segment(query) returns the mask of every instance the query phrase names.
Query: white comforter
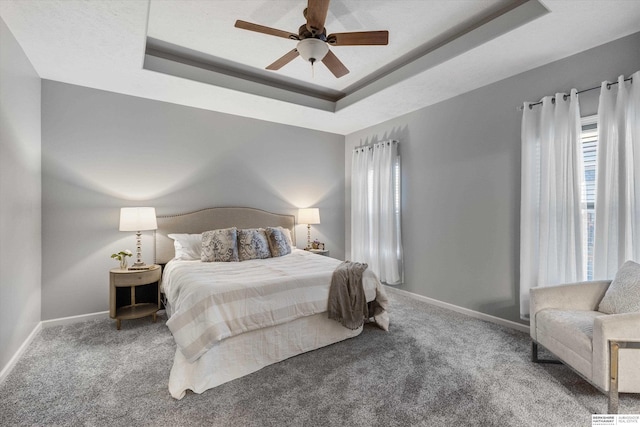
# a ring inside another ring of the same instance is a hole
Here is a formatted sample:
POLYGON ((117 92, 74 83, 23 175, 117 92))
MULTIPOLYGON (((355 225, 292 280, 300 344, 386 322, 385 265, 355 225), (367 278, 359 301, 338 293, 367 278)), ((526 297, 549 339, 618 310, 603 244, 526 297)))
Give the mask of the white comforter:
MULTIPOLYGON (((340 261, 301 250, 294 250, 291 254, 281 257, 230 263, 171 260, 164 270, 162 286, 172 313, 167 324, 173 334, 178 347, 188 361, 195 361, 218 341, 241 333, 287 322, 301 317, 326 312, 331 276, 340 261)), ((367 301, 373 300, 381 286, 376 276, 370 270, 366 270, 362 280, 367 301)))

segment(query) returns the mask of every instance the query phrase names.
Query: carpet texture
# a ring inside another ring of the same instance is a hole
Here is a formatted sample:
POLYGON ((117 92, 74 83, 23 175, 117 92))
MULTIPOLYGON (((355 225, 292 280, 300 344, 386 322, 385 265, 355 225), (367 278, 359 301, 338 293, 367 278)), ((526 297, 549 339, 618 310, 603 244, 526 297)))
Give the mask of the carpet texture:
MULTIPOLYGON (((175 347, 171 334, 162 320, 153 325, 148 318, 122 322, 122 331, 115 330, 115 322, 107 319, 45 329, 33 342, 0 388, 0 425, 22 426, 71 425, 102 426, 106 425, 149 426, 153 425, 270 426, 591 426, 591 413, 606 413, 607 398, 563 365, 539 365, 530 363, 530 342, 527 334, 485 322, 389 292, 391 328, 387 333, 369 324, 359 337, 289 359, 198 395, 190 392, 180 402, 170 397, 167 385, 175 347)), ((620 413, 640 413, 640 395, 625 394, 620 399, 620 413)))

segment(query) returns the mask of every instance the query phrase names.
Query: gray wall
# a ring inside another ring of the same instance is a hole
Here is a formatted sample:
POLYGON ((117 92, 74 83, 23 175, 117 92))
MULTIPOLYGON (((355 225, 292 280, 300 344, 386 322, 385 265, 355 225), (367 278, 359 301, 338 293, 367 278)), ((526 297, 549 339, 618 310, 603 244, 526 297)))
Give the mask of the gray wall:
POLYGON ((2 370, 40 321, 41 313, 41 124, 40 118, 41 98, 41 85, 39 77, 4 22, 0 18, 0 370, 2 370))
MULTIPOLYGON (((619 74, 628 75, 640 69, 640 32, 633 35, 501 81, 435 105, 351 134, 346 137, 345 158, 346 196, 346 250, 350 252, 350 182, 352 149, 356 146, 390 138, 399 139, 402 159, 402 216, 405 262, 405 284, 400 288, 425 296, 513 321, 519 321, 519 288, 520 131, 521 113, 515 109, 525 101, 535 101, 546 95, 567 91, 573 87, 581 89, 599 85, 605 79, 615 81, 619 74)), ((583 116, 596 113, 598 90, 580 95, 583 116)))
MULTIPOLYGON (((124 249, 136 250, 134 233, 118 232, 119 208, 125 206, 155 206, 158 215, 185 212, 213 206, 250 206, 274 212, 296 214, 298 207, 319 206, 322 224, 312 227, 312 236, 324 241, 334 257, 344 258, 344 136, 331 134, 149 100, 44 80, 42 91, 42 113, 43 247, 42 320, 108 310, 108 270, 117 266, 109 257, 111 253, 124 249)), ((143 232, 143 258, 148 264, 153 261, 152 232, 143 232)), ((300 225, 297 229, 298 246, 306 240, 306 228, 300 225)))

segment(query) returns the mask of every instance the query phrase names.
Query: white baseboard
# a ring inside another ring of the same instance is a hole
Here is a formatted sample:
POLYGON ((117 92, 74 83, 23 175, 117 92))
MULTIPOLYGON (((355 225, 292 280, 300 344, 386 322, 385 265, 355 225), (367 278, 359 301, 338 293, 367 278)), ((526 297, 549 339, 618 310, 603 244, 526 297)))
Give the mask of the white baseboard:
POLYGON ((387 285, 385 288, 393 293, 397 293, 426 303, 444 308, 467 315, 471 317, 476 318, 504 326, 524 332, 529 333, 529 326, 490 315, 434 299, 404 290, 395 288, 387 285))
POLYGON ((21 345, 13 356, 0 372, 0 384, 4 383, 3 382, 12 370, 16 364, 33 340, 40 332, 42 328, 42 322, 39 322, 21 345))
POLYGON ((92 320, 108 318, 109 316, 109 311, 105 311, 101 312, 98 312, 80 315, 66 317, 48 320, 42 321, 42 327, 47 328, 55 326, 66 325, 92 320))
POLYGON ((108 318, 109 314, 109 310, 103 312, 99 312, 48 320, 39 322, 22 344, 0 373, 0 384, 4 381, 33 340, 42 329, 55 326, 66 325, 97 319, 108 318))

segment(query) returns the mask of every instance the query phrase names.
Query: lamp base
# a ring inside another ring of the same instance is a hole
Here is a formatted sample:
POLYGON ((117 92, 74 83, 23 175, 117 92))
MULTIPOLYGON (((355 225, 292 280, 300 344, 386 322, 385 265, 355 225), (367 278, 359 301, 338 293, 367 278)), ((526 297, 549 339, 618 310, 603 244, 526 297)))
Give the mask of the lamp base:
POLYGON ((136 236, 136 262, 134 262, 130 269, 145 269, 146 265, 142 260, 141 253, 141 231, 137 231, 136 236))

